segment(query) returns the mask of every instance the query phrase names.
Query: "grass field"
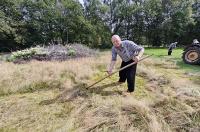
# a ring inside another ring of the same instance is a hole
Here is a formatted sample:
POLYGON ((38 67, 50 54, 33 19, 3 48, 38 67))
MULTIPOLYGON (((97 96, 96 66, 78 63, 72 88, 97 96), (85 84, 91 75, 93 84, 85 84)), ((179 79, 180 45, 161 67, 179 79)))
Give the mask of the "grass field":
MULTIPOLYGON (((12 132, 23 131, 39 132, 48 131, 79 132, 100 131, 104 132, 117 131, 126 131, 165 132, 184 131, 195 132, 200 130, 200 66, 187 65, 183 63, 181 57, 182 49, 175 49, 171 56, 166 56, 168 50, 164 49, 146 49, 144 54, 154 54, 154 56, 145 60, 138 64, 136 82, 136 89, 134 93, 128 96, 122 94, 127 88, 127 84, 115 85, 119 75, 116 74, 100 83, 88 89, 86 87, 107 75, 105 72, 107 65, 110 61, 110 52, 101 52, 99 56, 70 60, 62 62, 46 62, 32 61, 26 64, 16 64, 5 62, 0 62, 0 123, 0 131, 12 132)), ((120 67, 120 59, 118 58, 115 70, 120 67)))
POLYGON ((145 50, 145 54, 153 54, 154 56, 155 57, 156 57, 162 60, 163 59, 168 61, 168 60, 176 63, 181 69, 188 70, 191 72, 196 72, 200 71, 199 66, 197 65, 193 65, 185 64, 182 59, 182 57, 183 49, 179 48, 173 50, 172 55, 170 56, 167 55, 168 51, 167 49, 163 48, 146 48, 145 50))

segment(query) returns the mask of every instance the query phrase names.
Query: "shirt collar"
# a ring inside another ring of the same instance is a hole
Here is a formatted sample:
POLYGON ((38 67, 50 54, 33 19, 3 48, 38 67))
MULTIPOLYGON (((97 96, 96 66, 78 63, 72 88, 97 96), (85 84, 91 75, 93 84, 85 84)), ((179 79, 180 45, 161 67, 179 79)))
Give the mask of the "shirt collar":
POLYGON ((115 47, 115 49, 120 50, 123 48, 124 48, 124 43, 121 42, 121 44, 119 48, 115 47))

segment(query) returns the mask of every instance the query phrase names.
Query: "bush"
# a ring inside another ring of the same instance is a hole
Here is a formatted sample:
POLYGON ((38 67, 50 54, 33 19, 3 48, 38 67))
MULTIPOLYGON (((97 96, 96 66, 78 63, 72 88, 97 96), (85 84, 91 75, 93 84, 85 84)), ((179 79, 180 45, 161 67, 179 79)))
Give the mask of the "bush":
POLYGON ((75 50, 73 49, 69 49, 68 51, 68 55, 71 56, 75 56, 76 54, 75 50))
POLYGON ((19 51, 13 52, 9 58, 8 57, 8 61, 14 61, 18 59, 21 59, 28 60, 32 57, 37 54, 44 54, 46 53, 42 53, 42 48, 38 46, 33 48, 32 48, 19 51))

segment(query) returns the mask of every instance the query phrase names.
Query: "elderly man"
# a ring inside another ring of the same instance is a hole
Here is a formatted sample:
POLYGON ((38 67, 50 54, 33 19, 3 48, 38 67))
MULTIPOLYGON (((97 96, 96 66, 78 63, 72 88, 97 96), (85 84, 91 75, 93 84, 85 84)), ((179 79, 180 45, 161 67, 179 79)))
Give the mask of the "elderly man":
POLYGON ((113 35, 111 39, 112 43, 113 43, 112 52, 112 58, 110 64, 108 68, 108 74, 112 74, 112 71, 115 64, 116 63, 117 55, 118 54, 122 60, 121 64, 121 68, 131 63, 135 62, 135 64, 119 72, 119 81, 117 82, 121 83, 125 82, 127 80, 128 89, 127 92, 129 93, 134 92, 135 86, 135 79, 137 63, 140 59, 142 56, 144 52, 144 48, 140 46, 139 46, 133 42, 128 40, 121 41, 121 38, 117 35, 113 35))
POLYGON ((199 41, 196 39, 194 39, 193 42, 193 44, 199 44, 199 41))

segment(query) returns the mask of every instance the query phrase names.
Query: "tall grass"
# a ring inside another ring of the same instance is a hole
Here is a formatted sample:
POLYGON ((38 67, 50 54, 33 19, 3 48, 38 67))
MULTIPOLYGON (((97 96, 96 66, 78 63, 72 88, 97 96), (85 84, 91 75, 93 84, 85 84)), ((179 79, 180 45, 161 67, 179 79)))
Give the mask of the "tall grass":
POLYGON ((101 60, 96 63, 96 62, 95 58, 86 58, 88 59, 81 58, 83 59, 78 59, 62 62, 45 62, 33 61, 27 64, 22 64, 18 65, 11 63, 2 63, 0 69, 1 70, 0 75, 1 76, 0 83, 0 95, 9 94, 20 92, 35 91, 36 89, 55 88, 66 88, 69 81, 72 81, 72 84, 81 83, 81 82, 85 83, 96 71, 95 70, 95 65, 103 64, 103 61, 101 60))

